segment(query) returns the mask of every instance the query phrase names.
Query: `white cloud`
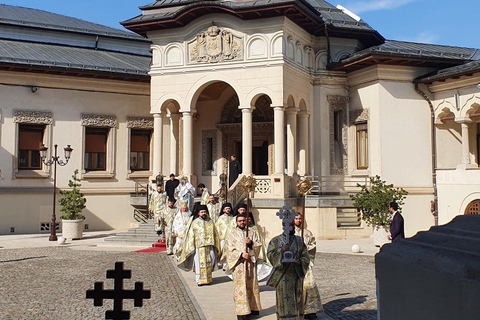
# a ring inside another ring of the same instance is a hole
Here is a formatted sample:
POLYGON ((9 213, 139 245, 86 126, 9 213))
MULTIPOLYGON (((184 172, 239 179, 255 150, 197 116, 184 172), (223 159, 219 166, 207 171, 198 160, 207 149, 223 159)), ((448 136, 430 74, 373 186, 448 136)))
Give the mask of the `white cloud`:
POLYGON ((421 43, 434 44, 439 39, 439 35, 435 34, 431 32, 426 31, 420 33, 413 36, 400 36, 399 38, 403 40, 403 41, 421 43))
POLYGON ((344 7, 356 14, 360 14, 360 13, 369 11, 386 10, 394 9, 400 7, 409 3, 417 1, 418 0, 365 0, 363 1, 359 1, 351 2, 347 3, 344 7))

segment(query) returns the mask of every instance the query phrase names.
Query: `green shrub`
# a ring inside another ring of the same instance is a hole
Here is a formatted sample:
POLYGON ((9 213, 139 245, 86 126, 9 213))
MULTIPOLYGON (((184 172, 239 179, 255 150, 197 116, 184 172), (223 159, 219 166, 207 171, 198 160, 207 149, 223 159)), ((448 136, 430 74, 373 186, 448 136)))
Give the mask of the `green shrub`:
POLYGON ((79 213, 86 207, 86 200, 83 195, 77 187, 81 187, 80 181, 81 180, 77 178, 78 170, 77 168, 71 178, 74 180, 69 180, 68 186, 73 190, 61 190, 60 193, 64 197, 59 200, 59 204, 63 207, 59 210, 66 213, 59 218, 66 220, 81 220, 85 219, 85 216, 79 213))
POLYGON ((365 221, 368 226, 374 225, 383 226, 388 226, 391 222, 391 215, 388 209, 391 202, 395 201, 399 207, 398 211, 401 212, 401 207, 404 203, 403 201, 408 193, 408 192, 401 188, 396 188, 391 184, 386 184, 386 181, 381 180, 377 174, 375 177, 370 177, 370 185, 356 185, 362 189, 356 194, 350 196, 353 201, 353 206, 361 212, 361 218, 365 221))

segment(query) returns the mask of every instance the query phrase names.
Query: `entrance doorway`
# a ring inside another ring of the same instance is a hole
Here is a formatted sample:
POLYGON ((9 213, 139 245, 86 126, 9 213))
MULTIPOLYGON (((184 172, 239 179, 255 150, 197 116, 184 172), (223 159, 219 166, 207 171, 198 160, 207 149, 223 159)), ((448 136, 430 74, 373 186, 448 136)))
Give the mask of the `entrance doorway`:
MULTIPOLYGON (((266 140, 253 140, 252 157, 252 173, 255 175, 269 175, 268 164, 268 158, 269 152, 268 148, 269 144, 269 141, 265 139, 266 140)), ((234 141, 233 148, 229 154, 235 154, 242 167, 243 172, 243 165, 242 161, 243 157, 242 148, 242 141, 234 141)))

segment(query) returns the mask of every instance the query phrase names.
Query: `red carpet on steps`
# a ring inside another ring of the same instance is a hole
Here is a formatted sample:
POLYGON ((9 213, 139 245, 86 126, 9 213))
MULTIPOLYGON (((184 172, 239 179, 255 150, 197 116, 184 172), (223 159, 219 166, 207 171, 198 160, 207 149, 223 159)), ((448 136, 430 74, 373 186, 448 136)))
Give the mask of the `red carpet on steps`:
POLYGON ((152 244, 152 248, 149 248, 140 250, 132 251, 133 252, 137 252, 141 253, 148 252, 146 253, 155 252, 161 252, 166 251, 166 244, 158 240, 158 242, 152 244))

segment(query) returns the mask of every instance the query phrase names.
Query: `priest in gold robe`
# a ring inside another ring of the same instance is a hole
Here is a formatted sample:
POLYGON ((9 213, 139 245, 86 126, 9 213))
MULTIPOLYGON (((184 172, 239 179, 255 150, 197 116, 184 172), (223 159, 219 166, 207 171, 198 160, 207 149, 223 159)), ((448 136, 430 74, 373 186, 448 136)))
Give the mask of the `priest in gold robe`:
POLYGON ((256 270, 256 262, 261 248, 261 244, 256 234, 252 233, 246 234, 246 215, 238 215, 236 218, 236 227, 227 235, 225 245, 227 251, 226 258, 228 272, 232 274, 234 286, 234 292, 233 296, 236 308, 237 320, 246 320, 248 315, 258 315, 261 309, 258 282, 256 270))
POLYGON ((295 320, 304 319, 303 280, 308 269, 309 263, 309 259, 307 249, 301 237, 295 235, 294 222, 294 217, 295 213, 290 206, 286 205, 277 215, 283 216, 284 233, 273 238, 269 243, 267 253, 268 259, 274 269, 272 274, 266 283, 276 289, 276 309, 277 319, 295 320), (284 218, 289 215, 289 219, 284 218))
POLYGON ((162 214, 162 221, 164 225, 165 236, 166 248, 167 255, 172 255, 175 242, 175 238, 172 231, 173 227, 173 223, 175 215, 176 210, 175 206, 175 199, 168 199, 167 204, 164 208, 162 214))
POLYGON ((220 244, 218 235, 213 220, 209 218, 207 206, 201 204, 198 208, 198 217, 192 221, 188 229, 180 257, 177 264, 182 269, 188 271, 192 270, 193 265, 196 276, 196 283, 200 286, 212 283, 212 273, 215 267, 216 259, 218 259, 220 251, 220 244))
POLYGON ((202 205, 206 205, 209 201, 210 192, 209 192, 208 188, 206 188, 205 184, 201 183, 197 186, 197 187, 200 192, 202 192, 200 203, 202 205))
MULTIPOLYGON (((303 238, 304 242, 307 247, 308 254, 310 261, 309 266, 304 279, 303 285, 304 305, 304 309, 305 319, 316 319, 316 313, 321 313, 324 311, 322 306, 321 299, 317 285, 313 276, 312 268, 314 264, 316 252, 316 241, 311 231, 305 228, 304 229, 303 238)), ((295 224, 295 236, 301 236, 302 221, 303 217, 300 213, 297 212, 294 222, 295 224)))
POLYGON ((216 201, 215 196, 211 194, 208 199, 208 203, 206 203, 208 210, 210 218, 216 223, 219 217, 220 213, 221 205, 217 202, 216 201))
POLYGON ((173 253, 177 259, 177 262, 180 258, 185 238, 188 230, 191 225, 193 218, 188 208, 188 202, 185 200, 179 203, 181 204, 176 209, 175 214, 172 225, 172 235, 175 239, 175 243, 173 249, 173 253))

